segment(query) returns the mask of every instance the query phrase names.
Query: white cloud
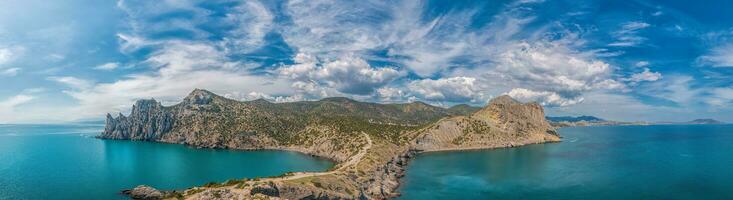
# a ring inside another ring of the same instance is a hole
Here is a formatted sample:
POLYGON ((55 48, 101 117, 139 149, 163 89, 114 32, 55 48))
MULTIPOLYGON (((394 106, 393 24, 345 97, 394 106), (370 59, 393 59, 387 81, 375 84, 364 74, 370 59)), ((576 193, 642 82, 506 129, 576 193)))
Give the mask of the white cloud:
POLYGON ((237 100, 246 101, 250 101, 259 99, 263 99, 271 102, 275 102, 279 103, 284 102, 291 102, 308 100, 304 96, 300 94, 296 94, 289 96, 273 96, 265 93, 257 92, 252 92, 245 94, 237 92, 228 93, 223 95, 224 97, 237 100))
POLYGON ((7 111, 17 106, 28 102, 34 99, 34 97, 32 96, 27 95, 23 94, 18 94, 20 95, 13 96, 0 102, 0 111, 7 111))
POLYGON ((704 65, 709 65, 715 67, 733 67, 733 43, 727 43, 729 44, 724 44, 713 48, 705 55, 699 57, 697 61, 704 65))
POLYGON ((75 115, 64 120, 70 120, 92 118, 98 118, 109 112, 127 112, 135 100, 142 99, 155 98, 167 105, 179 102, 186 95, 195 88, 204 88, 220 94, 248 93, 255 91, 260 91, 272 94, 290 94, 294 92, 288 81, 261 75, 252 75, 241 69, 245 66, 241 63, 230 61, 221 50, 210 44, 179 41, 169 41, 160 49, 156 51, 145 61, 153 68, 153 73, 142 73, 130 75, 116 81, 97 83, 93 81, 72 77, 51 77, 47 79, 68 85, 71 89, 63 91, 78 101, 78 105, 64 108, 64 112, 74 113, 75 115))
POLYGON ((693 88, 692 85, 694 81, 693 77, 685 75, 671 75, 659 81, 654 82, 649 84, 645 87, 640 88, 642 93, 652 96, 665 99, 672 101, 681 105, 689 105, 698 101, 702 93, 706 89, 702 88, 693 88))
POLYGON ((274 17, 272 13, 261 3, 258 1, 246 1, 233 9, 233 12, 227 14, 225 21, 237 27, 233 30, 231 30, 225 41, 230 43, 231 47, 236 49, 241 52, 248 52, 254 50, 264 44, 264 36, 272 30, 274 17))
POLYGON ((74 77, 66 76, 64 77, 49 77, 46 79, 53 81, 64 84, 74 89, 85 89, 90 88, 93 84, 92 82, 87 80, 81 79, 74 77))
POLYGON ((650 63, 647 61, 641 61, 637 62, 634 66, 639 67, 645 67, 649 66, 650 63))
POLYGON ((662 74, 658 72, 651 72, 649 68, 644 68, 643 72, 637 73, 630 76, 632 77, 625 79, 625 80, 630 82, 634 84, 644 81, 649 81, 651 82, 656 81, 662 78, 662 74))
POLYGON ((481 79, 482 88, 501 88, 504 93, 515 88, 522 88, 532 91, 541 91, 559 95, 569 103, 577 103, 581 95, 585 92, 600 89, 622 89, 626 86, 611 78, 613 70, 610 64, 597 60, 592 52, 579 52, 572 49, 573 38, 567 40, 549 41, 520 42, 502 47, 500 53, 491 56, 494 67, 488 65, 488 69, 480 68, 476 70, 466 72, 462 74, 481 74, 481 79))
POLYGON ((710 105, 716 106, 719 107, 729 107, 733 101, 733 88, 730 88, 724 87, 722 88, 715 88, 710 90, 710 97, 709 97, 704 101, 710 105))
POLYGON ((21 69, 19 68, 7 68, 9 69, 4 69, 0 71, 0 75, 5 76, 16 76, 21 69))
POLYGON ((476 78, 470 77, 452 77, 450 78, 443 78, 434 80, 430 79, 416 80, 409 83, 407 87, 414 93, 424 99, 435 101, 462 102, 470 101, 475 102, 481 102, 486 100, 488 95, 482 93, 480 88, 477 85, 476 78))
POLYGON ((139 36, 135 36, 126 34, 118 33, 117 36, 119 40, 120 44, 120 51, 124 53, 128 53, 133 52, 147 46, 153 45, 157 43, 158 42, 151 41, 139 36))
POLYGON ((612 43, 608 44, 609 46, 628 47, 632 46, 636 46, 642 43, 648 39, 638 35, 640 31, 651 26, 650 24, 644 22, 636 21, 628 22, 621 25, 620 29, 610 34, 617 40, 612 43))
POLYGON ((553 92, 543 91, 535 91, 523 88, 515 88, 506 94, 520 101, 526 102, 530 102, 532 101, 537 102, 544 106, 567 106, 576 104, 581 102, 585 99, 582 97, 576 97, 571 99, 563 97, 557 93, 553 92))
POLYGON ((344 93, 362 95, 367 95, 372 93, 376 89, 390 83, 392 81, 405 75, 405 73, 389 67, 376 68, 372 66, 363 59, 352 56, 346 56, 342 57, 337 60, 320 62, 314 57, 301 53, 295 56, 294 60, 299 63, 289 66, 281 67, 278 71, 281 76, 297 81, 303 81, 324 84, 337 90, 344 93))
POLYGON ((11 61, 13 58, 13 52, 8 48, 0 48, 0 66, 11 61))
POLYGON ((402 90, 398 88, 388 87, 382 87, 384 88, 379 88, 377 91, 377 95, 380 101, 385 102, 402 102, 409 98, 406 93, 402 90))
POLYGON ((19 116, 17 112, 16 107, 29 102, 36 98, 30 95, 22 94, 17 94, 19 95, 12 96, 4 100, 0 101, 0 123, 6 123, 15 122, 19 116))
MULTIPOLYGON (((293 26, 285 28, 283 35, 286 42, 300 52, 308 53, 321 57, 334 59, 346 53, 352 53, 364 58, 376 57, 370 53, 375 50, 387 52, 388 61, 402 64, 408 69, 422 77, 428 77, 453 65, 452 61, 464 55, 472 48, 481 43, 485 42, 485 38, 502 33, 512 33, 502 30, 480 32, 467 30, 475 11, 452 12, 429 20, 424 20, 425 5, 420 1, 404 1, 396 3, 387 3, 375 1, 338 2, 329 0, 311 1, 296 1, 289 1, 286 6, 286 13, 293 18, 293 26)), ((504 25, 520 26, 525 21, 515 21, 504 25)))
POLYGON ((119 63, 113 62, 109 62, 111 63, 107 63, 99 65, 95 67, 94 68, 94 69, 101 70, 113 70, 119 67, 119 63))

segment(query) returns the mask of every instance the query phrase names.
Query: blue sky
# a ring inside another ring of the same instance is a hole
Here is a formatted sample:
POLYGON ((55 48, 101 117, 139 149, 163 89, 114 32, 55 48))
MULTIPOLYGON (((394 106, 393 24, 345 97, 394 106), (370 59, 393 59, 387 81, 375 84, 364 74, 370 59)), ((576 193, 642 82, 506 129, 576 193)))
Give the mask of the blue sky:
POLYGON ((332 96, 345 96, 370 102, 401 102, 422 101, 443 107, 461 103, 483 105, 492 98, 505 93, 523 101, 541 102, 550 115, 592 115, 613 120, 678 121, 707 117, 733 122, 733 45, 733 4, 729 1, 708 1, 701 3, 682 1, 557 1, 550 0, 484 1, 264 1, 121 0, 117 1, 74 0, 70 1, 0 0, 0 123, 51 123, 100 119, 106 113, 128 112, 135 99, 154 98, 168 105, 176 103, 194 88, 204 88, 233 99, 246 100, 261 98, 276 102, 311 100, 332 96))

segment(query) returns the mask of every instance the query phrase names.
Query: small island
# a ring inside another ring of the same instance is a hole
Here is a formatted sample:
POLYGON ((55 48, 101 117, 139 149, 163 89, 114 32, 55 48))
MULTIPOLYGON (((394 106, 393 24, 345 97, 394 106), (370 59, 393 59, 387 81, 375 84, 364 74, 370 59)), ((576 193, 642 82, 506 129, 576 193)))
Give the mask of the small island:
POLYGON ((134 140, 182 144, 202 148, 222 148, 246 150, 273 149, 295 151, 330 159, 338 164, 327 172, 295 172, 276 177, 249 179, 235 179, 222 183, 216 183, 175 191, 161 191, 143 185, 123 192, 133 198, 140 199, 385 199, 400 196, 397 191, 406 166, 415 155, 422 152, 499 148, 560 141, 560 137, 546 120, 542 106, 536 103, 521 103, 508 96, 493 98, 485 108, 475 108, 463 105, 446 108, 437 107, 421 102, 394 104, 367 103, 339 97, 319 100, 287 103, 272 103, 264 100, 240 101, 225 98, 205 90, 195 89, 181 103, 171 106, 164 106, 154 100, 140 100, 135 103, 129 116, 107 116, 105 130, 99 137, 103 139, 134 140))

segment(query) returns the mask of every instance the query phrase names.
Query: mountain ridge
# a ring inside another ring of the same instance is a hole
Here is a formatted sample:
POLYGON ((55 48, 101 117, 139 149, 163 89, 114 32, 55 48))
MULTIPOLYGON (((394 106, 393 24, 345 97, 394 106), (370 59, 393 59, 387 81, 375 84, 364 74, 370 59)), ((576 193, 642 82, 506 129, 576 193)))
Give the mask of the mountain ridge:
POLYGON ((258 195, 268 198, 302 199, 307 198, 344 199, 383 199, 398 196, 399 178, 403 176, 404 168, 412 157, 419 152, 507 147, 546 142, 558 142, 560 138, 544 117, 544 109, 537 103, 524 104, 505 96, 496 97, 486 107, 476 110, 443 108, 417 102, 402 104, 382 104, 361 102, 343 97, 301 102, 273 103, 260 100, 248 101, 239 101, 228 99, 205 90, 195 89, 180 103, 166 107, 154 100, 138 100, 129 116, 120 115, 115 118, 108 114, 104 132, 98 137, 104 139, 142 140, 155 142, 176 143, 205 148, 224 148, 250 150, 265 149, 291 150, 330 159, 338 163, 334 170, 326 173, 298 174, 286 179, 238 180, 238 184, 223 187, 197 187, 177 192, 169 192, 166 197, 179 196, 190 199, 209 198, 215 193, 225 193, 234 197, 251 198, 258 195))

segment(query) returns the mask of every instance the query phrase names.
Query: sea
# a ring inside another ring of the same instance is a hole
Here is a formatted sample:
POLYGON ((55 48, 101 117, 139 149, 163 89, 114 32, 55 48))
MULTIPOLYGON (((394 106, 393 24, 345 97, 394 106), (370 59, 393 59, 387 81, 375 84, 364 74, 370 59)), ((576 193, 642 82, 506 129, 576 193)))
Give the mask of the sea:
POLYGON ((455 152, 441 152, 421 154, 409 165, 400 190, 402 200, 445 199, 592 199, 597 200, 614 199, 662 199, 666 200, 683 199, 733 199, 733 125, 651 125, 647 126, 616 126, 570 127, 558 129, 564 140, 559 143, 536 144, 516 148, 455 152))
POLYGON ((281 175, 288 172, 305 171, 325 171, 334 166, 332 162, 299 153, 284 151, 249 151, 202 149, 193 148, 182 145, 135 141, 104 140, 93 138, 103 130, 103 124, 70 124, 68 125, 0 125, 0 200, 11 199, 128 199, 119 192, 142 184, 161 189, 183 189, 212 182, 223 182, 230 179, 252 178, 281 175))
MULTIPOLYGON (((514 148, 453 152, 439 152, 420 154, 409 165, 400 190, 402 200, 447 199, 702 199, 733 199, 733 125, 654 125, 650 126, 617 126, 571 127, 559 129, 564 141, 557 143, 537 144, 514 148)), ((104 127, 98 124, 70 124, 66 125, 0 125, 0 199, 126 199, 119 191, 143 184, 162 189, 181 189, 213 182, 222 182, 230 179, 274 176, 293 171, 324 171, 334 166, 332 162, 298 153, 283 151, 250 151, 199 149, 176 144, 132 141, 103 140, 94 138, 104 127)))

